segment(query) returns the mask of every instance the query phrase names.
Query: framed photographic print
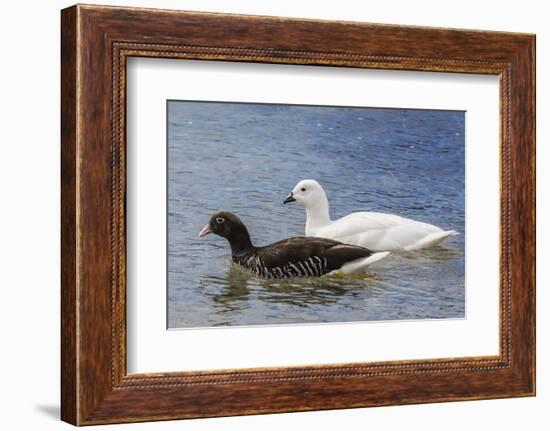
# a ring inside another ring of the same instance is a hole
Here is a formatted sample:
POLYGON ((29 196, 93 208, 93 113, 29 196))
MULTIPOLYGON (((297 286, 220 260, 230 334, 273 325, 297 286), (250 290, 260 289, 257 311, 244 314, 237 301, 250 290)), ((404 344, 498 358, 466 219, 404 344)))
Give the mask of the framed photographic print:
POLYGON ((535 88, 534 35, 81 5, 62 10, 62 420, 80 425, 526 396, 535 395, 535 88))

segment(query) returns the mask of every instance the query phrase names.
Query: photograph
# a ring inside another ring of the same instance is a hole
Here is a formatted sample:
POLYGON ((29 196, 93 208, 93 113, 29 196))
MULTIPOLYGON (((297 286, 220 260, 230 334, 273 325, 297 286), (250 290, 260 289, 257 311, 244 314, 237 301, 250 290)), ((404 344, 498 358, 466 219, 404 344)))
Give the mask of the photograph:
POLYGON ((377 107, 331 106, 184 100, 167 100, 167 329, 243 326, 465 318, 465 111, 377 107))

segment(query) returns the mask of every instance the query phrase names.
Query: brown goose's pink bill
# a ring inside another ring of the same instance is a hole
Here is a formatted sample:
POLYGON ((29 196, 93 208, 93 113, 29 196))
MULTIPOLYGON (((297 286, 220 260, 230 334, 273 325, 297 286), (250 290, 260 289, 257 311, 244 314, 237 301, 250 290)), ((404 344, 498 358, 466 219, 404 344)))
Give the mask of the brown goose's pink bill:
POLYGON ((206 224, 201 230, 198 235, 199 237, 203 237, 207 235, 212 232, 209 224, 206 224))

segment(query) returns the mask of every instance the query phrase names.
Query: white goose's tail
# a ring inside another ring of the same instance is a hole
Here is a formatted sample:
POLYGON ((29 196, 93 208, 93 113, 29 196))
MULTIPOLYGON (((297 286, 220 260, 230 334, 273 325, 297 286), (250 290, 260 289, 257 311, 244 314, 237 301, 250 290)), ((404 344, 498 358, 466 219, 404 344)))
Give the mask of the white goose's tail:
POLYGON ((447 231, 440 231, 429 234, 413 245, 406 248, 405 251, 412 251, 434 246, 440 243, 450 236, 458 235, 458 232, 454 230, 449 230, 447 231))
POLYGON ((337 273, 342 274, 347 274, 360 273, 365 272, 366 268, 373 263, 378 261, 388 256, 391 253, 387 251, 385 252, 377 252, 367 257, 362 258, 358 259, 345 263, 342 267, 337 270, 335 270, 328 274, 329 275, 337 273))

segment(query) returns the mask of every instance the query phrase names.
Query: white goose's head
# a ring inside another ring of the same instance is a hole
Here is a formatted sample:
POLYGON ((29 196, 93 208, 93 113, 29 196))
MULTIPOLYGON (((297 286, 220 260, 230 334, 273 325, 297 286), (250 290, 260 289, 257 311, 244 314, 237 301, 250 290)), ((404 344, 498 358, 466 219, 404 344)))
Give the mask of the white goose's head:
POLYGON ((300 203, 307 208, 312 208, 321 205, 325 205, 327 201, 326 195, 322 187, 316 180, 308 179, 299 181, 298 183, 284 201, 284 204, 295 201, 300 203))

